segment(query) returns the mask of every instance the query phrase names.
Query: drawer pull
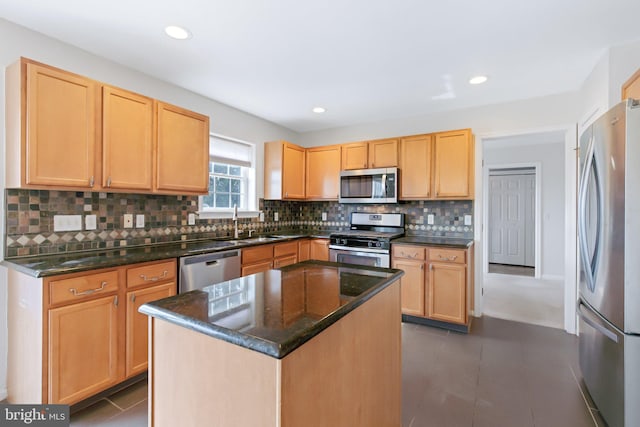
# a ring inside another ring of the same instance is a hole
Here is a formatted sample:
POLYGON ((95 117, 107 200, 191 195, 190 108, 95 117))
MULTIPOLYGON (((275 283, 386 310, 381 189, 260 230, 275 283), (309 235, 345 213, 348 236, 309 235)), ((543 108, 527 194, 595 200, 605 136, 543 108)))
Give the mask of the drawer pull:
POLYGON ((438 255, 438 256, 440 260, 449 261, 454 261, 456 260, 458 256, 456 255, 455 255, 451 257, 443 257, 442 255, 438 255))
POLYGON ((74 288, 70 288, 69 290, 74 296, 78 296, 89 295, 102 290, 106 287, 107 283, 107 281, 103 281, 102 283, 101 281, 101 285, 99 288, 91 289, 81 292, 76 292, 78 291, 74 288))
POLYGON ((160 276, 150 277, 145 276, 147 275, 141 274, 140 277, 143 281, 157 282, 156 281, 163 279, 167 277, 168 271, 166 270, 164 270, 162 274, 160 276))

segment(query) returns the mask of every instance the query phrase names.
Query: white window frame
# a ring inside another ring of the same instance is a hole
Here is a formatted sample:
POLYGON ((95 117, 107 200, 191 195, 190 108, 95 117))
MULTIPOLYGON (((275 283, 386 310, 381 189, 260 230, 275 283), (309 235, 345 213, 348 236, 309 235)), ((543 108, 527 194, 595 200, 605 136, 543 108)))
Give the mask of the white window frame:
MULTIPOLYGON (((256 175, 256 146, 252 143, 223 135, 212 133, 209 137, 226 140, 232 142, 249 146, 251 150, 249 172, 245 178, 247 186, 246 191, 247 208, 238 208, 238 217, 245 218, 253 218, 258 217, 260 213, 257 209, 257 195, 256 188, 257 184, 256 175)), ((233 208, 203 208, 203 196, 199 196, 198 201, 198 216, 202 219, 233 218, 233 208)), ((219 163, 234 164, 247 167, 242 165, 235 160, 222 157, 216 156, 212 149, 210 150, 209 163, 215 162, 219 163)))

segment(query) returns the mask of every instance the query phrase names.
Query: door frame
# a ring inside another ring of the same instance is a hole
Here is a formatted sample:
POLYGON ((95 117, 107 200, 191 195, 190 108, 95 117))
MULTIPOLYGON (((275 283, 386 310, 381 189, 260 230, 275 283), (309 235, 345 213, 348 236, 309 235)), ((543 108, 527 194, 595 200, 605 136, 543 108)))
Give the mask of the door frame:
POLYGON ((489 164, 485 164, 483 169, 483 179, 486 184, 482 202, 483 210, 482 240, 484 257, 483 258, 482 269, 483 275, 492 274, 488 272, 489 258, 489 199, 490 195, 489 176, 491 170, 525 168, 534 169, 535 173, 534 226, 535 226, 534 239, 534 277, 538 279, 541 277, 541 174, 542 164, 539 162, 526 162, 528 163, 489 164))
POLYGON ((476 245, 474 260, 474 309, 471 313, 478 318, 483 314, 483 288, 484 274, 482 266, 487 255, 484 249, 483 233, 484 219, 484 203, 480 206, 477 202, 483 200, 485 183, 484 179, 483 155, 484 141, 493 138, 552 132, 564 133, 565 187, 565 222, 564 281, 564 327, 566 332, 576 335, 577 327, 577 317, 576 313, 578 289, 577 231, 576 227, 577 209, 577 163, 578 129, 576 122, 552 127, 529 129, 517 131, 489 132, 476 135, 475 154, 475 193, 476 197, 474 205, 474 238, 476 245))

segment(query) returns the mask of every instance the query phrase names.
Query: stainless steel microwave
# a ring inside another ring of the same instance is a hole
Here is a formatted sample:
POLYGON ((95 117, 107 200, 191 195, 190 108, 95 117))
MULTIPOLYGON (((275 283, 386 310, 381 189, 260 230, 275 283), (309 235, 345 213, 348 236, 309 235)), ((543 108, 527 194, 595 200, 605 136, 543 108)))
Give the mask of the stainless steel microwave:
POLYGON ((350 170, 340 171, 340 186, 339 203, 397 203, 398 185, 398 168, 383 168, 350 170))

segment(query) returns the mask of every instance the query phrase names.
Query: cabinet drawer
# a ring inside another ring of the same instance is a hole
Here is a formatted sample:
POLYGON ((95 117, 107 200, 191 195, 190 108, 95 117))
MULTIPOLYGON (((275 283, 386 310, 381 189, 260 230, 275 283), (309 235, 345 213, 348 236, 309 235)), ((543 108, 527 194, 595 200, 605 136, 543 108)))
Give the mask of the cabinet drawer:
POLYGON ((241 276, 245 276, 270 270, 273 266, 273 262, 269 260, 270 261, 265 261, 249 265, 242 266, 241 271, 241 276))
POLYGON ((273 258, 273 245, 264 245, 246 249, 242 249, 242 264, 247 264, 256 262, 264 260, 269 260, 273 258))
POLYGON ((82 275, 66 279, 49 281, 50 305, 79 301, 86 299, 92 296, 118 291, 118 272, 114 270, 93 274, 82 275))
POLYGON ((292 241, 294 242, 282 243, 274 245, 274 251, 273 256, 278 257, 288 255, 297 255, 298 246, 296 241, 292 241))
POLYGON ((280 268, 285 266, 294 264, 298 262, 297 257, 297 255, 293 254, 295 255, 291 255, 274 259, 273 266, 273 268, 280 268))
POLYGON ((421 260, 425 259, 425 247, 414 246, 392 245, 392 254, 394 258, 404 258, 421 260))
POLYGON ((127 269, 127 287, 133 287, 145 284, 151 284, 157 282, 166 281, 174 279, 176 275, 176 261, 174 260, 164 262, 145 265, 127 269))
POLYGON ((429 260, 433 261, 448 262, 452 262, 460 264, 466 264, 466 250, 449 249, 429 248, 428 251, 428 256, 429 260))

